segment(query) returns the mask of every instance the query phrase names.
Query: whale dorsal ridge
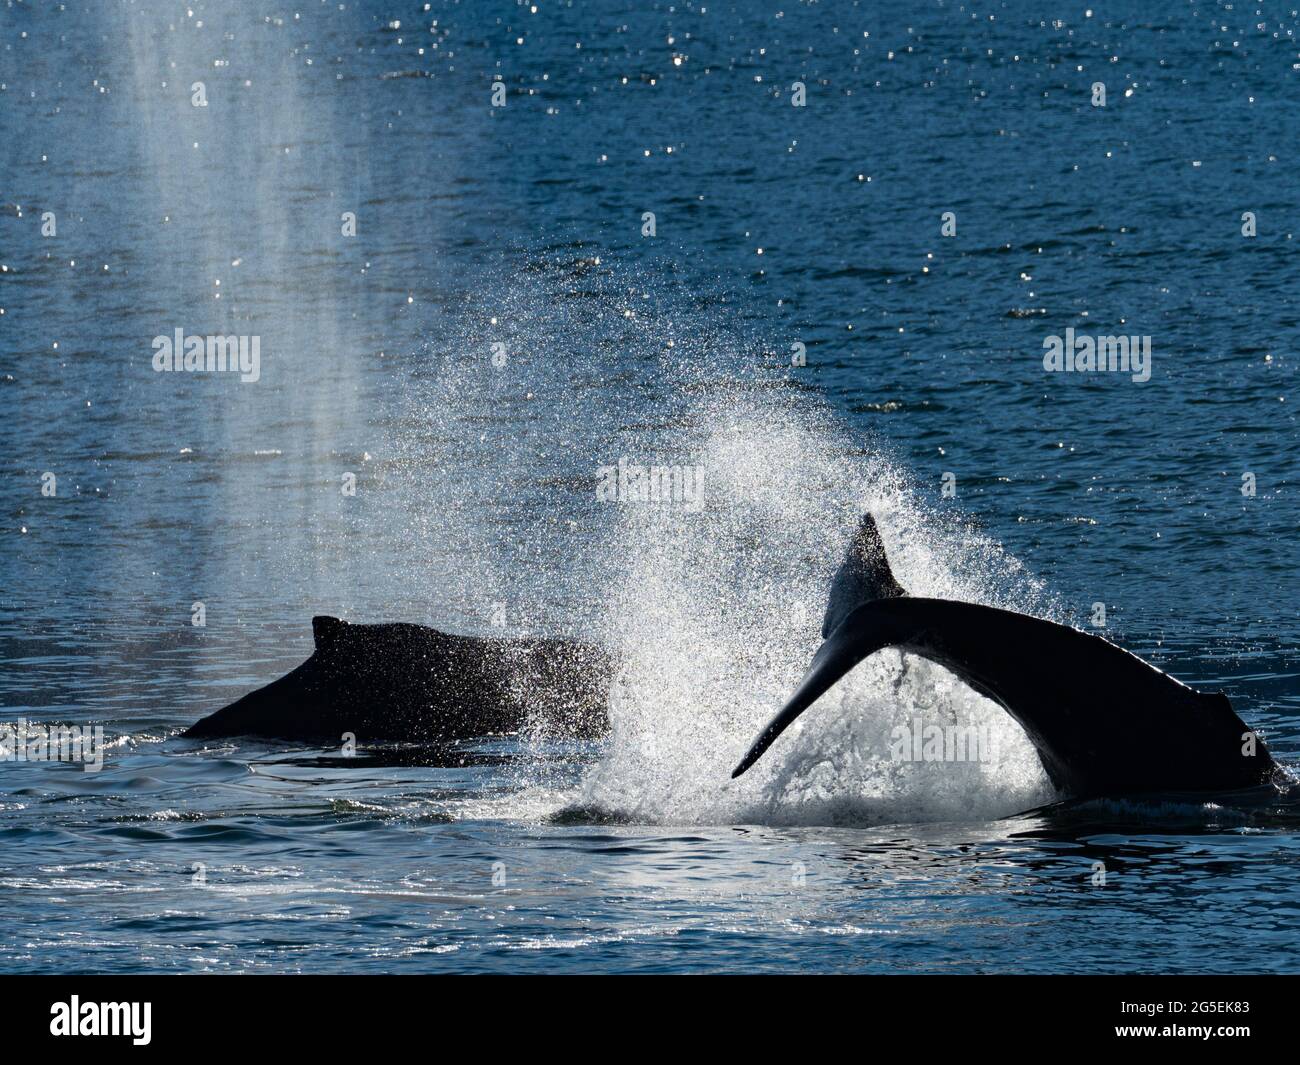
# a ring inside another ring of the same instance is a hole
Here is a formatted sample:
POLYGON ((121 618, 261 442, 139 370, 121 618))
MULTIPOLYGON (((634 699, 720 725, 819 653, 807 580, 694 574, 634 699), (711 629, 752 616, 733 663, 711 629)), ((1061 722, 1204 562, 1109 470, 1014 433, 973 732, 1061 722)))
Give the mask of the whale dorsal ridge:
POLYGON ((348 623, 336 617, 323 615, 313 616, 312 622, 314 642, 317 649, 321 649, 330 643, 348 623))

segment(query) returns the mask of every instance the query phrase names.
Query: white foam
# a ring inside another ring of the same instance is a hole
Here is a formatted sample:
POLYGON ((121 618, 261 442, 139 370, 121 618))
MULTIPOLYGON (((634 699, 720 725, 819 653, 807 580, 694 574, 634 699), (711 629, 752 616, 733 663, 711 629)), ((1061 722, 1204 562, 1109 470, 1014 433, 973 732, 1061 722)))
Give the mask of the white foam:
POLYGON ((1054 797, 1028 738, 1006 713, 933 663, 887 650, 865 661, 803 716, 743 778, 732 782, 729 773, 760 729, 792 691, 818 645, 828 583, 861 514, 869 509, 879 521, 897 578, 914 594, 1009 605, 1018 597, 1041 605, 1041 593, 993 543, 963 530, 941 533, 885 457, 851 455, 822 417, 795 413, 772 402, 729 395, 723 408, 700 412, 706 430, 693 459, 706 469, 706 507, 701 514, 645 505, 624 506, 620 530, 622 579, 610 601, 603 636, 625 662, 609 701, 612 737, 581 786, 580 805, 651 823, 829 824, 989 819, 1048 802, 1054 797), (987 728, 993 757, 987 761, 903 761, 890 758, 891 730, 916 722, 987 728))
POLYGON ((898 580, 912 593, 1054 614, 1041 589, 997 543, 967 528, 955 504, 939 505, 938 483, 918 489, 903 466, 859 435, 852 436, 807 392, 790 387, 780 366, 757 370, 755 356, 772 338, 748 336, 743 318, 719 318, 717 299, 695 313, 670 297, 655 298, 635 279, 584 266, 580 285, 564 268, 521 271, 489 289, 488 307, 449 321, 424 361, 431 369, 405 397, 423 430, 401 443, 400 474, 422 505, 409 530, 415 555, 430 561, 403 584, 421 590, 444 626, 480 632, 499 603, 505 632, 593 637, 619 654, 623 667, 609 703, 613 734, 577 784, 539 757, 515 769, 511 793, 464 804, 455 815, 536 819, 557 813, 653 823, 849 823, 993 817, 1030 807, 1052 798, 1036 756, 1016 724, 938 667, 918 660, 904 670, 896 653, 876 655, 801 719, 746 776, 732 783, 729 773, 760 729, 790 694, 818 646, 829 581, 864 511, 876 515, 898 580), (946 724, 989 725, 998 757, 979 764, 889 762, 889 731, 920 714, 946 724), (598 472, 621 462, 702 469, 703 506, 598 501, 598 472), (428 466, 453 443, 458 476, 432 479, 428 466), (497 340, 510 352, 500 367, 485 356, 497 340))

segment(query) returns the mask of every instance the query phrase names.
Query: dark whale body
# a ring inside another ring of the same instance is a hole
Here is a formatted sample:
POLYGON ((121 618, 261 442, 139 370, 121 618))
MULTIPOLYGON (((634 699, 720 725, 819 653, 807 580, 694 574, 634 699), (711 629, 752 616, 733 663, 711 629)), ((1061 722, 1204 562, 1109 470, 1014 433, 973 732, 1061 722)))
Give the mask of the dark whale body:
POLYGON ((732 775, 739 776, 754 764, 788 726, 864 658, 883 647, 895 647, 938 662, 1005 709, 1024 728, 1054 786, 1073 799, 1161 792, 1235 791, 1283 781, 1284 775, 1262 742, 1236 714, 1224 693, 1200 693, 1098 636, 1030 616, 975 604, 908 597, 892 576, 874 521, 867 515, 834 582, 823 630, 824 642, 792 698, 761 733, 732 775))
POLYGON ((453 635, 417 624, 354 624, 320 615, 312 620, 316 652, 298 668, 194 724, 184 735, 195 738, 251 735, 307 742, 338 743, 349 732, 359 742, 396 741, 428 743, 515 732, 537 723, 554 735, 579 738, 596 737, 606 730, 605 697, 612 665, 605 654, 592 645, 567 640, 487 638, 453 635))
MULTIPOLYGON (((802 713, 868 655, 890 646, 936 661, 1001 706, 1024 728, 1053 784, 1068 798, 1178 793, 1226 792, 1294 784, 1221 693, 1200 693, 1098 636, 1026 615, 974 604, 910 597, 894 578, 871 515, 865 516, 830 587, 821 646, 797 691, 752 745, 732 776, 745 772, 802 713)), ((535 725, 558 737, 595 738, 607 731, 606 698, 618 663, 596 646, 569 640, 485 638, 453 635, 415 624, 359 625, 319 616, 313 619, 316 652, 297 669, 196 723, 184 735, 197 738, 247 735, 335 745, 351 733, 358 743, 392 741, 431 743, 510 733, 535 725)))

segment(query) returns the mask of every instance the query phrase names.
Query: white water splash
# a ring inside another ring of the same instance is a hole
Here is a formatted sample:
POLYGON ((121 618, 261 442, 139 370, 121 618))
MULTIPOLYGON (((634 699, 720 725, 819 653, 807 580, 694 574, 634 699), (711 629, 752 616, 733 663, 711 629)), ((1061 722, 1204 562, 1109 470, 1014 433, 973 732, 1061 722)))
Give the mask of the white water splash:
POLYGON ((706 506, 701 514, 650 505, 624 505, 620 533, 619 581, 606 617, 604 637, 625 662, 610 700, 612 731, 605 754, 583 780, 579 805, 633 820, 657 823, 825 824, 990 819, 1050 801, 1054 797, 1029 740, 1007 713, 931 662, 889 651, 869 658, 809 710, 743 778, 732 781, 729 773, 759 731, 793 690, 818 645, 828 583, 863 512, 877 516, 897 578, 912 594, 1042 608, 1040 592, 991 541, 959 531, 941 535, 888 460, 851 454, 826 420, 766 399, 720 394, 697 419, 707 429, 693 460, 705 468, 706 506), (992 759, 966 762, 890 760, 891 730, 916 721, 988 729, 992 759))
POLYGON ((997 544, 921 503, 898 462, 850 437, 814 397, 790 387, 779 365, 756 370, 760 340, 720 329, 716 303, 689 314, 674 299, 651 300, 642 285, 571 263, 518 272, 535 278, 485 286, 488 306, 459 315, 428 355, 437 372, 414 381, 419 431, 405 445, 412 484, 423 484, 432 454, 454 454, 457 470, 471 475, 427 488, 411 541, 455 554, 453 564, 428 568, 430 602, 464 605, 464 631, 495 602, 507 604, 507 632, 595 637, 624 663, 608 704, 613 733, 576 788, 538 757, 517 771, 511 793, 459 812, 461 816, 604 818, 655 823, 853 823, 998 817, 1053 798, 1034 750, 1009 716, 932 663, 887 652, 871 657, 814 707, 738 782, 729 773, 755 736, 790 694, 818 646, 829 582, 863 513, 870 510, 882 529, 895 575, 911 593, 1054 614, 1041 589, 997 544), (704 505, 596 501, 597 470, 629 462, 702 470, 704 505), (985 763, 889 761, 891 730, 918 719, 988 729, 996 757, 985 763), (513 354, 501 367, 463 353, 484 352, 499 337, 513 354))

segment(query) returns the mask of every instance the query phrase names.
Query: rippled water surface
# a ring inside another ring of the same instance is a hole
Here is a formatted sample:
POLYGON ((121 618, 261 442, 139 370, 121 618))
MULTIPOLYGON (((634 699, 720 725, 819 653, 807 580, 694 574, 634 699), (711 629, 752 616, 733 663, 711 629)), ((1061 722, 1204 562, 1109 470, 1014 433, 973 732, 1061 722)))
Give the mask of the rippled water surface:
MULTIPOLYGON (((888 652, 871 659, 740 782, 728 772, 817 647, 826 583, 862 510, 878 515, 898 578, 910 591, 1000 605, 1082 625, 1105 603, 1108 635, 1199 689, 1224 690, 1287 766, 1300 763, 1296 588, 1297 117, 1300 25, 1287 7, 1200 3, 1079 5, 1042 21, 1014 5, 341 3, 160 5, 114 1, 0 7, 0 507, 0 721, 104 726, 104 768, 0 761, 0 969, 7 971, 813 971, 936 972, 1296 971, 1300 936, 1299 817, 1287 803, 1177 797, 1060 806, 1018 726, 937 667, 888 652), (304 660, 320 613, 362 621, 409 620, 460 632, 582 635, 616 648, 624 664, 605 742, 564 746, 526 734, 438 748, 303 749, 279 742, 181 740, 182 728, 304 660), (1075 331, 1152 337, 1152 378, 1043 372, 1043 340, 1075 331), (597 469, 623 460, 703 470, 703 507, 612 505, 596 500, 597 469), (259 336, 259 377, 154 372, 152 338, 177 331, 259 336), (919 719, 984 725, 996 742, 988 763, 898 765, 881 755, 892 727, 919 719)), ((1161 746, 1139 729, 1115 742, 1161 746)))

